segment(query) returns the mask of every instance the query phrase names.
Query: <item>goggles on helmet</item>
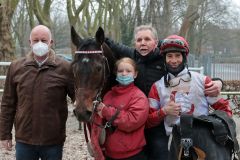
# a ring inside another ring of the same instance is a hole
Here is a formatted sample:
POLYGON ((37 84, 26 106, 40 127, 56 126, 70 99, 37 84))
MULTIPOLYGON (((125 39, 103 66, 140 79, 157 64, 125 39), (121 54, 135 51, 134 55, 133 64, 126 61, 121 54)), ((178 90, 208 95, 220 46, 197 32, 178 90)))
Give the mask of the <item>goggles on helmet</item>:
POLYGON ((170 82, 168 82, 170 87, 175 87, 179 85, 181 81, 186 82, 192 81, 191 80, 191 75, 189 71, 187 74, 184 74, 180 76, 176 77, 173 78, 168 81, 170 82))
POLYGON ((163 49, 169 47, 176 46, 177 47, 184 48, 185 46, 184 42, 182 40, 178 39, 164 39, 162 42, 161 46, 163 49))

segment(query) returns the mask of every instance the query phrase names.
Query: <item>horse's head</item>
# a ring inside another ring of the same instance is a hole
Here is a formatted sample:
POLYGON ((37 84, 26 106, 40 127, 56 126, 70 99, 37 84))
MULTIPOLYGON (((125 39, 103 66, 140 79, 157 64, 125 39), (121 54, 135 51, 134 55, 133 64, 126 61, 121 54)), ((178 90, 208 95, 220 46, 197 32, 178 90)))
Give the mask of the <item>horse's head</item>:
POLYGON ((75 97, 76 97, 74 113, 79 121, 89 121, 91 118, 91 116, 95 109, 103 94, 104 90, 106 90, 106 85, 110 75, 113 63, 108 60, 110 55, 112 55, 109 48, 105 45, 104 41, 105 37, 103 29, 100 26, 96 33, 95 38, 91 38, 83 39, 78 35, 72 26, 71 33, 72 43, 76 46, 77 50, 75 53, 74 60, 72 63, 72 67, 75 79, 75 89, 76 87, 75 97))

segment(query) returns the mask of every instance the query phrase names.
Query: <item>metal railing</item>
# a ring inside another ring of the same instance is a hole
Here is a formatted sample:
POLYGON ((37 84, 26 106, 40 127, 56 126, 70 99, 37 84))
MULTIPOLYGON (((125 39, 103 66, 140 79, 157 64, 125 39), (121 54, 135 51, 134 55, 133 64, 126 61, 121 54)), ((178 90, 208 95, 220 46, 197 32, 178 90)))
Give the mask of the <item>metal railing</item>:
POLYGON ((196 71, 202 74, 204 74, 204 67, 202 66, 200 67, 189 67, 189 70, 192 71, 196 71))
MULTIPOLYGON (((11 62, 0 62, 0 66, 10 66, 11 62)), ((0 80, 2 80, 2 81, 6 79, 6 75, 0 75, 0 80)), ((4 92, 3 91, 2 87, 1 89, 0 87, 0 93, 4 92)))
MULTIPOLYGON (((200 67, 189 67, 189 70, 194 71, 196 71, 202 74, 204 74, 204 67, 202 66, 200 67)), ((227 94, 234 95, 240 95, 240 92, 221 92, 222 95, 229 95, 227 94)), ((3 66, 10 66, 11 62, 0 62, 0 67, 3 66)), ((6 78, 6 76, 4 75, 0 75, 0 80, 5 80, 6 78)), ((3 89, 0 89, 0 92, 3 92, 3 89)))

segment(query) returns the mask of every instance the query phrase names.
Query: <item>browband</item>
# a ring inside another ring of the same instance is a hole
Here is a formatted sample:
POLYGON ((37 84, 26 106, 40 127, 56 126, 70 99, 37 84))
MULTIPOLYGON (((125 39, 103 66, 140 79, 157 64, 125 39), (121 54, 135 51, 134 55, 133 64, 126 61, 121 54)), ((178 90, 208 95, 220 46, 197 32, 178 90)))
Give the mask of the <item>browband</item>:
POLYGON ((104 52, 100 50, 94 50, 92 51, 75 51, 75 54, 101 54, 104 52))

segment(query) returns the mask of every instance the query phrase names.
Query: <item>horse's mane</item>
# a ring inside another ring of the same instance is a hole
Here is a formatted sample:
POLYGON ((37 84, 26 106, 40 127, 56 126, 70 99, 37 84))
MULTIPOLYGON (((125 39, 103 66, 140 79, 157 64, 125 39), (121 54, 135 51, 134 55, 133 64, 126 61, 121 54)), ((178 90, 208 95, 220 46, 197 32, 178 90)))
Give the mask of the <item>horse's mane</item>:
MULTIPOLYGON (((94 38, 87 38, 83 40, 79 46, 77 46, 77 50, 79 51, 92 50, 101 50, 101 46, 96 42, 94 38)), ((86 56, 83 54, 75 54, 74 57, 74 61, 72 63, 72 67, 75 67, 76 70, 80 70, 80 68, 84 68, 84 70, 81 70, 86 74, 88 74, 91 70, 89 69, 91 68, 86 66, 89 64, 81 60, 86 56)), ((89 55, 87 56, 92 56, 90 55, 89 55)), ((77 71, 76 75, 78 73, 77 71)), ((78 75, 75 76, 78 77, 78 75)), ((94 54, 93 56, 95 56, 94 54)))

